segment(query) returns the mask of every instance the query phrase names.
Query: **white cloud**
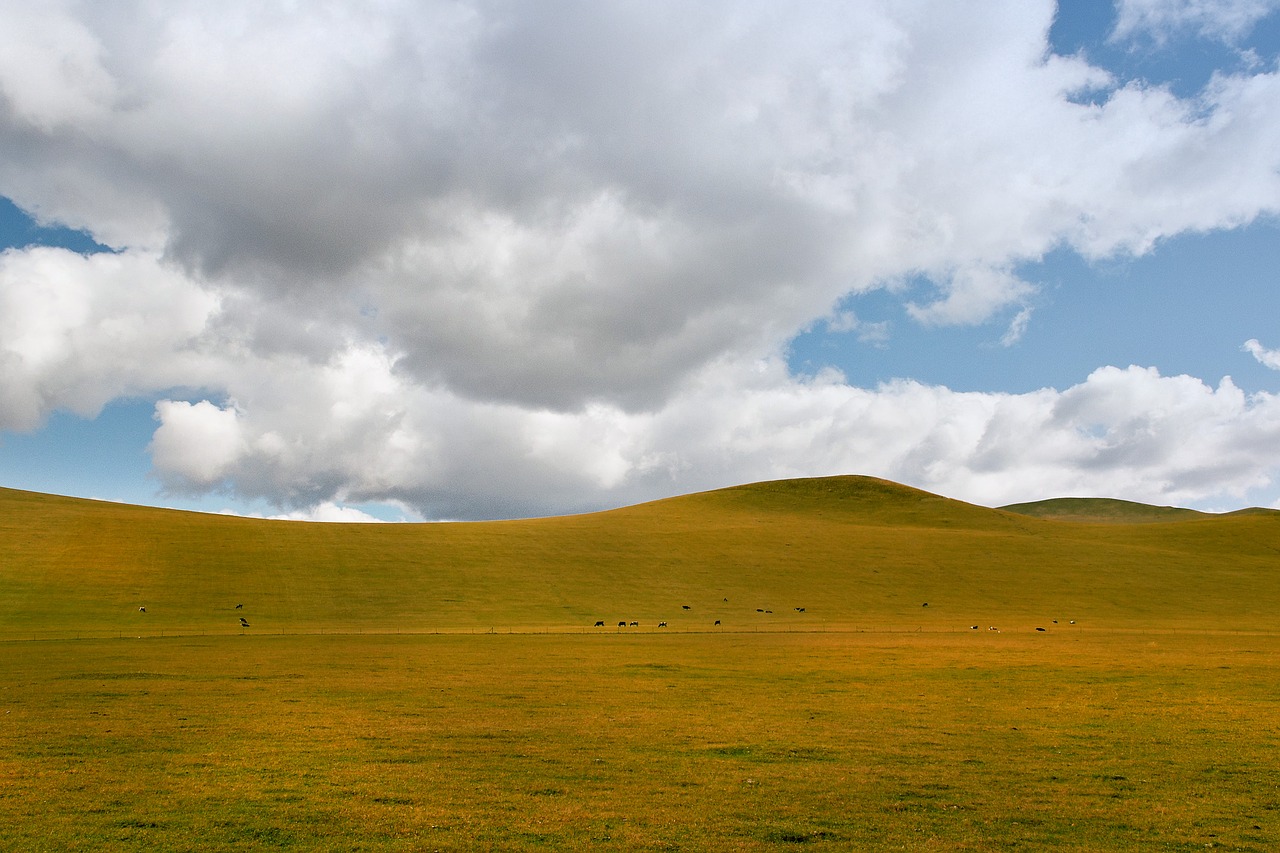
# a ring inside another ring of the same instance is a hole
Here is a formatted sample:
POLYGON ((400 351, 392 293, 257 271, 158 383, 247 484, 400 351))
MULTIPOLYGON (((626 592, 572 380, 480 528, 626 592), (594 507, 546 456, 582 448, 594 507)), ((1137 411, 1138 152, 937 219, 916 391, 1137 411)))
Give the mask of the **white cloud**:
POLYGON ((1274 482, 1280 463, 1266 463, 1280 433, 1280 399, 1263 393, 1249 398, 1225 378, 1216 389, 1188 376, 1163 377, 1150 368, 1101 368, 1074 388, 1019 394, 961 393, 905 380, 870 390, 853 387, 831 372, 805 381, 789 376, 780 360, 769 361, 763 370, 727 361, 705 369, 659 410, 640 414, 601 404, 572 415, 464 400, 448 392, 425 390, 395 372, 391 361, 363 352, 325 366, 295 369, 291 394, 266 381, 237 386, 237 401, 249 401, 245 414, 207 404, 161 403, 156 446, 156 467, 174 490, 204 487, 215 480, 232 482, 242 494, 286 499, 297 506, 376 500, 400 501, 430 518, 473 518, 578 512, 755 480, 849 472, 874 474, 987 505, 1059 495, 1104 494, 1163 503, 1196 503, 1240 497, 1274 482), (367 410, 384 414, 349 417, 342 404, 353 381, 379 389, 367 410), (185 450, 202 448, 198 462, 185 450))
MULTIPOLYGON (((46 120, 11 100, 0 107, 0 190, 42 216, 85 227, 112 245, 160 248, 216 291, 237 293, 244 317, 288 316, 308 356, 321 359, 346 339, 333 328, 359 325, 358 336, 391 339, 406 371, 470 397, 571 410, 593 399, 652 407, 693 372, 730 352, 754 358, 824 314, 843 296, 917 275, 935 281, 939 298, 914 312, 931 324, 983 322, 1028 293, 1008 270, 1065 242, 1092 256, 1145 251, 1163 236, 1243 223, 1279 206, 1280 121, 1269 107, 1280 94, 1274 74, 1222 79, 1193 103, 1131 85, 1096 107, 1070 97, 1109 78, 1082 60, 1047 53, 1053 4, 1010 0, 975 10, 930 3, 808 4, 801 10, 714 4, 678 16, 661 4, 555 7, 389 3, 373 14, 335 3, 304 16, 284 16, 253 3, 208 10, 198 4, 50 8, 41 55, 88 70, 69 81, 24 64, 0 65, 0 85, 43 103, 92 101, 46 120)), ((237 330, 251 349, 278 349, 278 325, 248 320, 237 330)))
POLYGON ((1113 34, 1114 39, 1130 37, 1142 32, 1161 44, 1180 31, 1191 30, 1199 35, 1228 42, 1234 42, 1248 34, 1259 21, 1280 9, 1278 0, 1120 0, 1117 4, 1117 19, 1113 34))
POLYGON ((316 522, 339 523, 382 523, 382 520, 353 507, 345 506, 326 501, 307 509, 271 516, 272 519, 316 522))
MULTIPOLYGON (((1189 464, 1153 437, 1209 420, 1247 445, 1274 404, 1187 382, 1122 372, 1120 382, 1211 402, 1159 421, 1131 421, 1113 406, 1095 427, 1113 444, 1099 445, 1044 413, 1060 395, 970 396, 913 384, 858 390, 827 374, 807 382, 787 378, 776 354, 851 294, 925 278, 937 291, 909 309, 925 325, 975 324, 1014 314, 1005 342, 1024 331, 1033 289, 1012 270, 1063 245, 1094 258, 1147 251, 1172 234, 1237 226, 1280 209, 1280 75, 1218 76, 1195 100, 1114 79, 1085 61, 1048 52, 1053 3, 1012 0, 973 7, 930 2, 810 3, 796 8, 753 5, 392 3, 374 10, 335 2, 298 16, 255 3, 43 4, 0 3, 13 27, 0 37, 0 193, 46 220, 83 228, 123 253, 85 258, 49 249, 6 253, 0 261, 0 428, 32 428, 56 408, 89 415, 122 394, 160 397, 152 462, 170 490, 226 489, 292 507, 399 500, 430 517, 473 517, 580 509, 758 477, 861 469, 973 497, 1013 494, 1029 484, 1099 483, 1109 458, 1120 481, 1145 494, 1212 494, 1269 476, 1208 464, 1193 487, 1189 464), (1044 428, 1044 444, 1015 443, 1028 462, 982 446, 984 434, 1044 428)), ((1097 397, 1108 375, 1097 375, 1062 399, 1097 397)))
POLYGON ((1280 350, 1271 350, 1263 347, 1257 339, 1250 339, 1242 346, 1242 350, 1249 352, 1261 364, 1274 370, 1280 370, 1280 350))
POLYGON ((824 325, 827 332, 839 334, 846 333, 854 333, 859 341, 879 347, 884 345, 890 339, 890 326, 887 321, 867 322, 858 317, 854 311, 846 309, 835 312, 824 320, 824 325))
POLYGON ((1033 311, 1032 307, 1024 307, 1015 315, 1001 340, 1001 345, 1007 347, 1012 346, 1018 342, 1025 333, 1033 311))
POLYGON ((156 415, 161 424, 155 433, 149 449, 154 463, 161 475, 171 481, 179 481, 197 489, 218 485, 230 468, 243 454, 245 442, 238 414, 234 408, 221 408, 208 401, 194 403, 164 400, 157 404, 156 415))
POLYGON ((116 97, 115 81, 102 64, 102 45, 84 22, 75 20, 60 3, 44 4, 7 4, 4 13, 6 25, 0 33, 0 91, 15 116, 45 132, 102 119, 112 107, 116 97))
POLYGON ((1034 294, 1035 288, 1005 269, 978 267, 960 270, 951 275, 947 284, 948 293, 944 299, 922 306, 912 303, 907 306, 910 315, 921 322, 930 325, 956 325, 981 323, 1001 309, 1013 304, 1020 304, 1034 294))
POLYGON ((86 257, 61 249, 35 248, 0 252, 0 429, 28 430, 37 427, 52 410, 59 409, 94 417, 109 400, 181 384, 199 384, 209 377, 210 360, 199 352, 199 341, 218 309, 219 300, 147 253, 99 254, 86 257))

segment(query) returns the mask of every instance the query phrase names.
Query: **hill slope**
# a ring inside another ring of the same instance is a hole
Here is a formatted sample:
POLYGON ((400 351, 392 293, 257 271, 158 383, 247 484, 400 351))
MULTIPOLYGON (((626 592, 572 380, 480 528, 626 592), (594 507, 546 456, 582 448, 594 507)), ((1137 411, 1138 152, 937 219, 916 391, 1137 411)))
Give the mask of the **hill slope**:
POLYGON ((1209 514, 1189 509, 1167 506, 1155 506, 1116 499, 1094 498, 1058 498, 1046 500, 1008 505, 1000 508, 1005 511, 1041 518, 1075 521, 1115 523, 1148 523, 1183 520, 1205 517, 1209 514))
POLYGON ((664 620, 674 630, 760 630, 888 629, 967 630, 971 624, 1024 628, 1075 619, 1082 626, 1261 628, 1280 605, 1280 521, 1276 514, 1192 517, 1163 524, 1085 524, 1051 521, 970 505, 873 478, 837 477, 764 483, 680 497, 592 515, 504 522, 400 525, 307 524, 188 513, 0 490, 0 638, 175 633, 239 633, 242 614, 255 632, 593 629, 594 622, 638 621, 643 631, 664 620))

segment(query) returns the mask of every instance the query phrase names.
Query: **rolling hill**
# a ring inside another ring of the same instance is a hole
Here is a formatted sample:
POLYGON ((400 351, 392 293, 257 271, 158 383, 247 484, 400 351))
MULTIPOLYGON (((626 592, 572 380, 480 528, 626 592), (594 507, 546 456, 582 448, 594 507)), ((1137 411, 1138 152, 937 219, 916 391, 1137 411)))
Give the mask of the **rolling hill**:
POLYGON ((1155 506, 1117 499, 1097 498, 1057 498, 1039 501, 1007 505, 1000 508, 1005 511, 1047 519, 1109 523, 1148 523, 1183 520, 1205 517, 1209 514, 1189 509, 1167 506, 1155 506))
POLYGON ((1210 515, 1108 501, 1079 504, 1059 500, 998 510, 968 504, 874 478, 850 476, 759 483, 586 515, 514 521, 393 525, 322 524, 249 519, 114 504, 0 489, 0 638, 260 632, 264 633, 599 630, 635 620, 645 632, 665 620, 669 631, 969 630, 972 625, 1028 630, 1036 626, 1133 628, 1266 629, 1280 605, 1280 513, 1210 515))

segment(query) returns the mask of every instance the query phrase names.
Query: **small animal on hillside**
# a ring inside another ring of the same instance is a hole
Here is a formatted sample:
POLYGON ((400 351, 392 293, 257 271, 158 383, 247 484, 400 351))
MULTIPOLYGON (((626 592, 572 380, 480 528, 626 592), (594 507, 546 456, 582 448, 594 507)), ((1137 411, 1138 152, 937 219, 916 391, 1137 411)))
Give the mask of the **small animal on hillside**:
POLYGON ((715 626, 719 626, 721 625, 721 621, 719 620, 715 620, 714 624, 715 626))
POLYGON ((662 621, 658 623, 658 627, 667 627, 667 623, 666 621, 662 621))
POLYGON ((927 607, 929 606, 928 602, 924 602, 923 604, 922 602, 922 607, 927 607))
POLYGON ((240 623, 241 627, 250 627, 249 623, 243 618, 241 618, 240 623))
POLYGON ((794 608, 796 612, 798 612, 802 613, 806 611, 806 608, 802 607, 798 607, 794 608))
POLYGON ((141 606, 138 608, 139 612, 146 612, 146 610, 145 606, 141 606))
POLYGON ((593 627, 603 627, 605 624, 603 620, 599 620, 595 622, 595 626, 593 627))
POLYGON ((682 609, 687 611, 691 609, 691 606, 687 605, 682 605, 682 609))
POLYGON ((618 627, 627 627, 627 623, 625 621, 621 621, 618 623, 618 627))
POLYGON ((1037 626, 1036 631, 1041 632, 1047 632, 1045 631, 1048 630, 1043 627, 1038 627, 1037 626))
POLYGON ((636 627, 640 624, 636 621, 633 621, 629 623, 630 628, 631 627, 636 627))
POLYGON ((765 611, 761 608, 757 608, 756 611, 758 613, 762 613, 765 611))
POLYGON ((979 626, 978 625, 974 625, 970 627, 973 630, 978 630, 979 626))
POLYGON ((242 603, 239 603, 235 605, 235 609, 239 610, 244 608, 242 603))

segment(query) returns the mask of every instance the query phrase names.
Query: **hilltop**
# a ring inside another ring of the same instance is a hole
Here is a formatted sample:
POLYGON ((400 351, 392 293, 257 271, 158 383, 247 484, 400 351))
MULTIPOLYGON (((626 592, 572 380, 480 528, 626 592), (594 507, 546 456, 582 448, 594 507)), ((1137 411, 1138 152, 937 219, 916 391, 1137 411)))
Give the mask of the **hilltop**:
POLYGON ((239 632, 242 613, 254 632, 389 632, 501 630, 576 630, 637 620, 644 631, 665 620, 671 630, 720 630, 967 630, 971 624, 1029 627, 1053 623, 1120 627, 1262 625, 1280 606, 1280 519, 1275 512, 1214 516, 1186 511, 1153 525, 1135 505, 1104 501, 1106 524, 1047 519, 969 504, 875 478, 850 476, 757 483, 586 515, 513 521, 392 525, 323 524, 250 519, 113 504, 0 489, 0 637, 239 632))
POLYGON ((1169 506, 1155 506, 1117 499, 1097 498, 1057 498, 1046 500, 1007 505, 1000 508, 1005 511, 1047 519, 1109 523, 1149 523, 1184 520, 1206 517, 1210 514, 1189 509, 1169 506))

